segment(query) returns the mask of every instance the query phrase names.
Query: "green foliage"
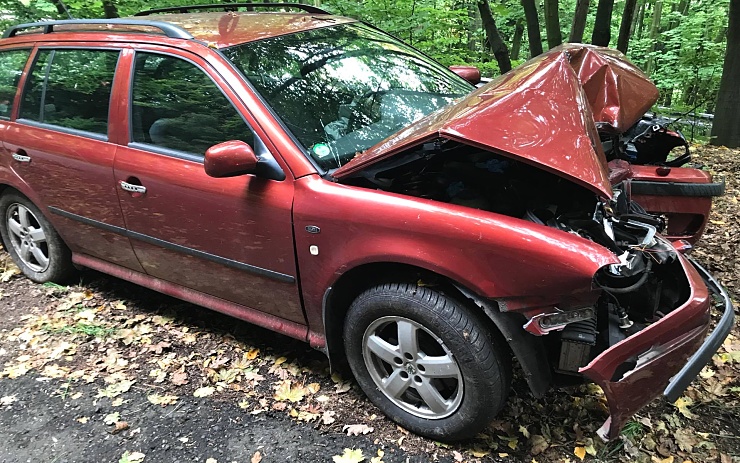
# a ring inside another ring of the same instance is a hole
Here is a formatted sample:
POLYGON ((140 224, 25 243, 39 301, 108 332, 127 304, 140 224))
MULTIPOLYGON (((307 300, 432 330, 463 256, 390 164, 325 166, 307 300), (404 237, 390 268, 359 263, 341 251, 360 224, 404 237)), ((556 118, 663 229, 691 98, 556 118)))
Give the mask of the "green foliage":
MULTIPOLYGON (((712 112, 713 110, 721 76, 726 44, 725 37, 729 0, 692 0, 687 14, 683 15, 678 11, 673 11, 674 4, 678 5, 678 0, 664 2, 660 30, 654 45, 646 32, 642 37, 632 37, 628 55, 638 66, 645 67, 649 56, 656 62, 651 76, 663 95, 659 103, 679 111, 696 110, 700 112, 712 112)), ((649 18, 646 11, 645 22, 652 21, 652 13, 649 18)))
MULTIPOLYGON (((662 0, 662 14, 657 38, 653 42, 649 35, 656 0, 639 0, 636 14, 641 20, 635 24, 628 51, 628 57, 644 70, 650 57, 654 64, 651 77, 661 90, 661 104, 685 111, 712 112, 722 71, 729 0, 662 0), (685 14, 680 10, 688 5, 685 14)), ((318 2, 326 10, 366 21, 398 37, 440 61, 443 65, 468 64, 479 66, 484 76, 492 77, 500 73, 496 61, 486 45, 476 0, 325 0, 318 2)), ((14 23, 67 17, 54 0, 0 0, 0 26, 6 27, 14 23)), ((489 0, 490 5, 503 41, 511 48, 516 23, 525 17, 519 0, 489 0)), ((207 3, 200 0, 105 0, 109 4, 114 4, 122 17, 138 11, 157 7, 207 3)), ((105 17, 103 0, 66 0, 66 5, 74 17, 105 17)), ((577 0, 559 0, 559 11, 562 36, 567 40, 577 0)), ((625 0, 615 0, 612 17, 611 46, 616 45, 625 0)), ((594 0, 590 8, 583 40, 589 41, 591 37, 597 4, 594 0)), ((513 62, 515 66, 529 57, 526 31, 521 40, 520 59, 513 62)), ((537 1, 540 24, 544 32, 543 2, 537 1)), ((542 33, 543 45, 546 49, 546 36, 542 33)), ((302 0, 312 5, 316 1, 302 0)))

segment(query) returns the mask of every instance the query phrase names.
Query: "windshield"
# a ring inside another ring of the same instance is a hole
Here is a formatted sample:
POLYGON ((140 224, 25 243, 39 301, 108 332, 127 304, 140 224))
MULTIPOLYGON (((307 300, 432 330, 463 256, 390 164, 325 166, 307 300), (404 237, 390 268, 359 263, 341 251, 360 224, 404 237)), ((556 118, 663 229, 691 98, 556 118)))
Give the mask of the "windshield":
POLYGON ((353 23, 270 38, 225 49, 224 53, 257 89, 321 168, 329 170, 340 167, 361 152, 413 122, 470 92, 472 86, 442 66, 401 42, 364 24, 353 23))

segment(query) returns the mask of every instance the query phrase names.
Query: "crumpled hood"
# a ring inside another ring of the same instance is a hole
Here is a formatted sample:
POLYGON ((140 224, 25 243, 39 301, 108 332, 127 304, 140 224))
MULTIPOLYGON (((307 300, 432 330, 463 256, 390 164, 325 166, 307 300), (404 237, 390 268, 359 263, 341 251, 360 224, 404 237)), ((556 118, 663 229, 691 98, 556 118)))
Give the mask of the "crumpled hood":
POLYGON ((659 92, 656 86, 642 71, 627 60, 626 56, 617 50, 585 44, 563 44, 550 52, 566 52, 570 57, 571 66, 575 69, 588 100, 597 126, 599 130, 615 133, 624 133, 637 122, 658 100, 659 92))
POLYGON ((612 197, 606 161, 598 136, 596 122, 625 130, 640 118, 651 104, 649 95, 642 93, 646 86, 637 86, 638 95, 632 95, 628 86, 643 81, 654 87, 635 67, 621 59, 618 52, 594 46, 566 44, 534 58, 461 99, 417 121, 360 154, 331 174, 338 179, 350 177, 367 167, 401 152, 438 138, 451 140, 488 150, 537 166, 573 181, 605 197, 612 197), (595 120, 592 107, 598 112, 595 120))

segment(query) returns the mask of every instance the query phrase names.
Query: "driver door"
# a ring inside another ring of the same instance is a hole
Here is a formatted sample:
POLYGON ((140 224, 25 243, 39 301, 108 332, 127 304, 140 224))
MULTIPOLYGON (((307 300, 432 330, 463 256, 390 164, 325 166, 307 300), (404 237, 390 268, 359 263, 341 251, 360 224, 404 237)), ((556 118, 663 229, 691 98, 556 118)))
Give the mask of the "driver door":
POLYGON ((293 183, 291 178, 280 181, 249 175, 227 178, 212 178, 205 174, 202 158, 206 149, 221 142, 238 139, 249 143, 260 156, 271 156, 261 139, 256 136, 221 88, 229 89, 218 75, 196 56, 182 57, 157 52, 135 51, 129 103, 130 139, 127 146, 121 146, 116 154, 114 173, 126 225, 136 255, 147 273, 157 278, 301 324, 306 324, 299 298, 292 228, 293 183))

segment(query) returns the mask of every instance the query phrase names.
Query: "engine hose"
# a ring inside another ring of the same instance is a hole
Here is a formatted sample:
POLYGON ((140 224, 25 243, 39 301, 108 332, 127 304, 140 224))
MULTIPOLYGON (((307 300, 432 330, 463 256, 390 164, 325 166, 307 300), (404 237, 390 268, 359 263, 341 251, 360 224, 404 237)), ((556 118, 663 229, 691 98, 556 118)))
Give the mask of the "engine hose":
POLYGON ((603 285, 597 281, 596 282, 600 288, 610 293, 615 294, 625 294, 633 291, 641 287, 647 280, 649 276, 650 270, 652 269, 653 263, 652 259, 648 259, 644 272, 640 279, 632 285, 622 288, 614 288, 603 285))

